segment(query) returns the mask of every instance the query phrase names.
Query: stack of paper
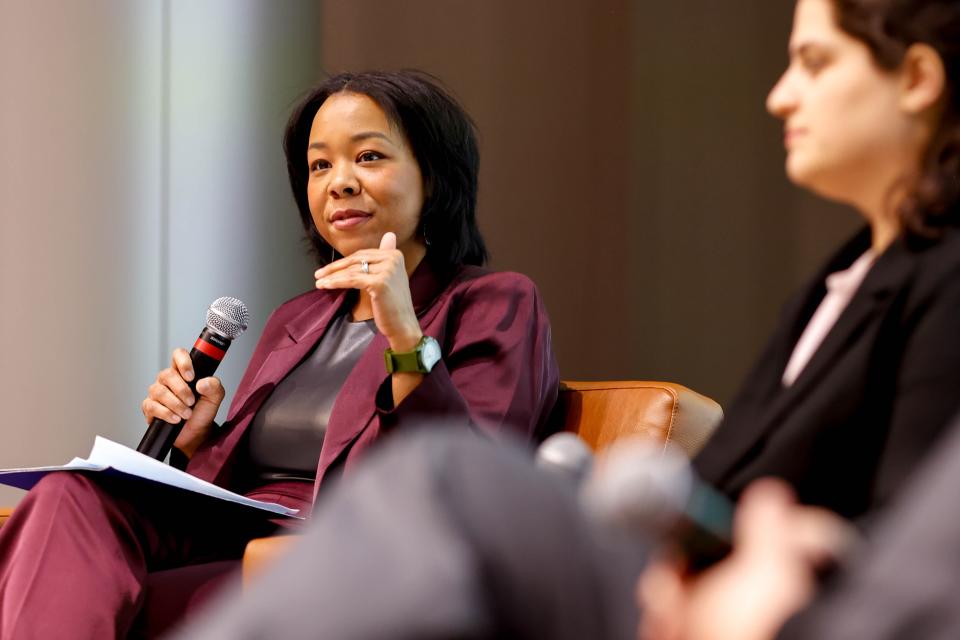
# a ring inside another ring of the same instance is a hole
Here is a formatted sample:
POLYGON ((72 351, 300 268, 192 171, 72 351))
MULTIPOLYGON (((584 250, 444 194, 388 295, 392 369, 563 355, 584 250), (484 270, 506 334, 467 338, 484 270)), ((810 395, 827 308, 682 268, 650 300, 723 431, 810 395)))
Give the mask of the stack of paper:
POLYGON ((28 490, 47 474, 56 471, 72 471, 106 473, 111 475, 130 476, 214 498, 285 516, 297 518, 298 511, 281 505, 254 500, 232 492, 193 476, 111 440, 98 436, 87 459, 75 458, 65 465, 58 466, 0 470, 0 483, 28 490))

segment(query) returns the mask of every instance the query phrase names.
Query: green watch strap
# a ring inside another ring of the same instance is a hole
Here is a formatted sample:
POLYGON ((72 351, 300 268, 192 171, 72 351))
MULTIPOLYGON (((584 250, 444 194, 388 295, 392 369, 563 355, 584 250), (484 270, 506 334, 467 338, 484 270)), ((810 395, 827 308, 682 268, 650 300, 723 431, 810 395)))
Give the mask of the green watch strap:
POLYGON ((389 374, 400 372, 429 373, 440 358, 440 348, 436 340, 425 334, 411 351, 399 352, 389 348, 385 350, 384 355, 386 369, 389 374))

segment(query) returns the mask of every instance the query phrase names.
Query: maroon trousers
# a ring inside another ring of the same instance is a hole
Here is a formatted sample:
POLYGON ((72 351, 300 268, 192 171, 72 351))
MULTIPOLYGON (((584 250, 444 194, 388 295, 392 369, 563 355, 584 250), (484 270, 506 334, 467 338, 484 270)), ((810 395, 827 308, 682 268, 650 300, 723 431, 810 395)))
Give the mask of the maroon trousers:
MULTIPOLYGON (((57 472, 46 476, 29 492, 0 531, 0 639, 125 638, 131 629, 144 602, 149 573, 162 571, 170 583, 170 569, 240 558, 248 540, 274 533, 279 526, 262 515, 231 505, 142 482, 76 473, 57 472)), ((308 510, 313 487, 305 482, 271 485, 248 495, 308 510)))

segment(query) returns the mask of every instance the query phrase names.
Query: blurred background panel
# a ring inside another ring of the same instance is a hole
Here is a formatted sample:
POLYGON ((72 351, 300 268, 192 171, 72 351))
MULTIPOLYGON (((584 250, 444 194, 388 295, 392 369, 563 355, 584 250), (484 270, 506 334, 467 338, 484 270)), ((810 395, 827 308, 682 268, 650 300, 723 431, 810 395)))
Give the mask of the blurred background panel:
MULTIPOLYGON (((162 223, 161 199, 162 49, 161 3, 85 2, 33 2, 4 0, 0 17, 0 306, 0 407, 0 467, 62 463, 89 450, 95 433, 125 442, 133 441, 144 384, 150 371, 156 368, 161 339, 160 256, 156 242, 162 223)), ((6 504, 21 493, 6 489, 0 496, 6 504)))
POLYGON ((726 402, 758 352, 787 296, 858 222, 856 216, 816 201, 789 185, 784 176, 781 125, 765 113, 764 98, 785 65, 792 3, 744 0, 733 5, 702 0, 641 1, 633 0, 486 0, 327 1, 324 6, 322 56, 327 71, 415 67, 437 74, 465 104, 479 125, 482 151, 480 221, 492 251, 492 267, 526 272, 539 284, 551 315, 562 377, 569 379, 666 379, 679 382, 726 402))
MULTIPOLYGON (((205 305, 222 294, 246 300, 254 320, 221 369, 228 391, 235 387, 268 313, 276 304, 312 286, 312 270, 288 188, 280 141, 286 117, 297 98, 329 71, 417 67, 435 74, 458 96, 479 125, 482 153, 480 220, 492 252, 492 267, 526 272, 538 283, 550 311, 562 376, 569 379, 656 378, 682 382, 725 403, 762 344, 784 299, 857 221, 855 216, 802 194, 784 180, 780 125, 764 113, 764 96, 783 68, 792 4, 744 0, 735 7, 706 0, 639 2, 635 0, 364 0, 107 0, 69 1, 0 0, 0 407, 0 467, 58 463, 86 453, 97 432, 134 447, 143 431, 139 400, 174 346, 190 346, 201 328, 205 305)), ((0 490, 0 503, 13 503, 19 493, 0 490)))
POLYGON ((320 4, 305 0, 201 0, 174 0, 168 3, 169 38, 166 50, 169 56, 165 202, 167 233, 162 287, 164 318, 161 358, 166 361, 172 348, 192 345, 204 322, 206 307, 216 298, 227 294, 243 300, 252 313, 249 329, 233 346, 219 373, 227 390, 235 389, 270 312, 282 302, 313 287, 315 266, 307 254, 297 211, 290 194, 282 145, 283 131, 293 105, 320 76, 319 24, 323 21, 320 4))

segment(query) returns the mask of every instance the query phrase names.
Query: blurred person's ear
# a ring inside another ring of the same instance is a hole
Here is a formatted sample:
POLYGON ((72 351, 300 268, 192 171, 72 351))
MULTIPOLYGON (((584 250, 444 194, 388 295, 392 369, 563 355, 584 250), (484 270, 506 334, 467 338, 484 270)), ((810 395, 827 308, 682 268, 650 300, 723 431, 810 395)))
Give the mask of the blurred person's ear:
POLYGON ((905 112, 918 115, 942 105, 946 91, 946 74, 943 62, 936 50, 927 44, 915 43, 908 48, 900 68, 900 72, 902 79, 900 105, 905 112))

